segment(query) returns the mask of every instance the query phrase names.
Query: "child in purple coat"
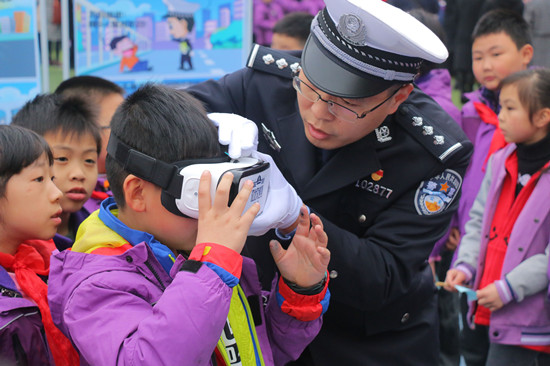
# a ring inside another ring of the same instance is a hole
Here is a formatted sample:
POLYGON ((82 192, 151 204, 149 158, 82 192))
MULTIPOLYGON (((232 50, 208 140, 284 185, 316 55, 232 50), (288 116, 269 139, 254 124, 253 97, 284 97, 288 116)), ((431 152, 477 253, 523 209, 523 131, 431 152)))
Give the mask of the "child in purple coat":
POLYGON ((508 145, 491 156, 478 194, 472 207, 454 266, 447 274, 445 289, 455 290, 455 286, 472 283, 478 301, 471 302, 467 319, 470 325, 489 338, 490 344, 487 356, 486 366, 500 366, 545 365, 550 362, 550 306, 546 300, 549 241, 550 237, 550 175, 550 69, 531 69, 518 72, 501 81, 499 126, 508 145))
POLYGON ((148 83, 125 99, 113 118, 106 165, 113 196, 103 201, 100 210, 93 213, 80 227, 73 249, 53 255, 48 297, 54 322, 71 340, 79 351, 81 363, 85 365, 137 364, 150 365, 282 365, 298 356, 320 330, 322 314, 328 307, 327 270, 330 254, 326 248, 327 238, 319 218, 309 212, 274 164, 270 168, 270 188, 278 188, 267 201, 259 218, 271 218, 283 232, 296 231, 292 244, 285 250, 275 240, 269 244, 281 274, 273 283, 271 291, 262 291, 255 262, 240 255, 252 223, 260 208, 257 202, 244 209, 254 185, 251 180, 246 181, 230 205, 228 201, 233 179, 232 172, 223 175, 212 198, 211 189, 212 174, 203 169, 215 169, 222 158, 216 130, 200 103, 184 91, 148 83), (198 220, 181 208, 188 192, 190 197, 198 197, 198 220), (189 166, 198 169, 201 177, 185 174, 181 170, 189 166), (276 220, 271 207, 283 207, 284 216, 276 220), (183 185, 183 178, 189 179, 189 185, 183 185), (212 164, 202 168, 199 164, 212 164))

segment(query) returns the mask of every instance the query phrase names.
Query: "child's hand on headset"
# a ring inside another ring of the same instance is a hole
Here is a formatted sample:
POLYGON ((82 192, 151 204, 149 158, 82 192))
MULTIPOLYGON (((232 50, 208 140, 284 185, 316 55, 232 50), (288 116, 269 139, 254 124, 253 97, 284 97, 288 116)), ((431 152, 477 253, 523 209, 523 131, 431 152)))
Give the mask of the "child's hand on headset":
POLYGON ((253 187, 253 181, 246 181, 242 188, 230 206, 228 206, 229 193, 233 177, 233 174, 229 173, 223 175, 217 188, 213 204, 210 191, 211 181, 211 175, 209 171, 204 171, 201 176, 198 193, 198 202, 199 206, 198 225, 196 243, 213 243, 225 246, 236 251, 239 254, 242 250, 251 224, 258 212, 260 208, 258 203, 253 204, 248 210, 243 213, 246 204, 253 187))

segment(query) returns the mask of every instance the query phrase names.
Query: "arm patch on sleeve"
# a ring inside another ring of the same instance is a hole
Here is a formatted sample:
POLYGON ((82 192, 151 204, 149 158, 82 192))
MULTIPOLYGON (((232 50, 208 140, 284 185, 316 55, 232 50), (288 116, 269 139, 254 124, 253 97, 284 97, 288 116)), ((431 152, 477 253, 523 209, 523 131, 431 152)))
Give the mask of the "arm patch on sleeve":
POLYGON ((414 202, 416 210, 419 215, 433 215, 442 212, 448 208, 458 193, 462 183, 462 177, 455 170, 447 169, 438 175, 427 180, 421 182, 415 194, 414 202))

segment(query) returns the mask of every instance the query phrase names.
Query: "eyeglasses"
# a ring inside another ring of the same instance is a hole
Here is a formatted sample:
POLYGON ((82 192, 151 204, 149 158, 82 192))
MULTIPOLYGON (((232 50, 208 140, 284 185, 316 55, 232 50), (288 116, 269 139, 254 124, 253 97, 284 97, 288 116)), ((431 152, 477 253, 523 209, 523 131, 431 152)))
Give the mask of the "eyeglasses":
POLYGON ((309 85, 303 81, 297 76, 293 76, 293 86, 298 92, 301 95, 309 101, 314 103, 320 100, 328 104, 328 109, 331 114, 341 119, 354 124, 358 119, 362 119, 367 115, 380 107, 389 100, 400 90, 402 86, 393 91, 387 98, 369 110, 360 115, 356 112, 338 103, 331 100, 326 100, 322 98, 320 94, 309 85))

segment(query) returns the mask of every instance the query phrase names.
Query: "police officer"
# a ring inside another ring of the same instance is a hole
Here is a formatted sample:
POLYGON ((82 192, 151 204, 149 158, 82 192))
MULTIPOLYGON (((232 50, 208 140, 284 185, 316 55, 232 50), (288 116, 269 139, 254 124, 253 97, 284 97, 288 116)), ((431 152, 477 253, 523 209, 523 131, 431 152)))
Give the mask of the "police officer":
MULTIPOLYGON (((451 217, 457 208, 462 180, 472 149, 471 143, 453 120, 431 99, 413 85, 421 60, 441 63, 447 58, 447 50, 435 35, 408 14, 380 0, 325 0, 326 8, 317 14, 312 24, 311 33, 302 54, 291 54, 255 46, 246 67, 217 81, 212 80, 192 86, 188 90, 205 103, 210 111, 235 113, 257 122, 259 131, 258 150, 270 155, 311 211, 321 216, 329 241, 331 260, 329 265, 331 300, 321 331, 296 364, 309 365, 437 365, 438 347, 436 295, 431 272, 426 260, 434 244, 447 230, 451 217)), ((270 233, 263 237, 249 239, 247 249, 265 273, 271 270, 267 243, 270 233)))

